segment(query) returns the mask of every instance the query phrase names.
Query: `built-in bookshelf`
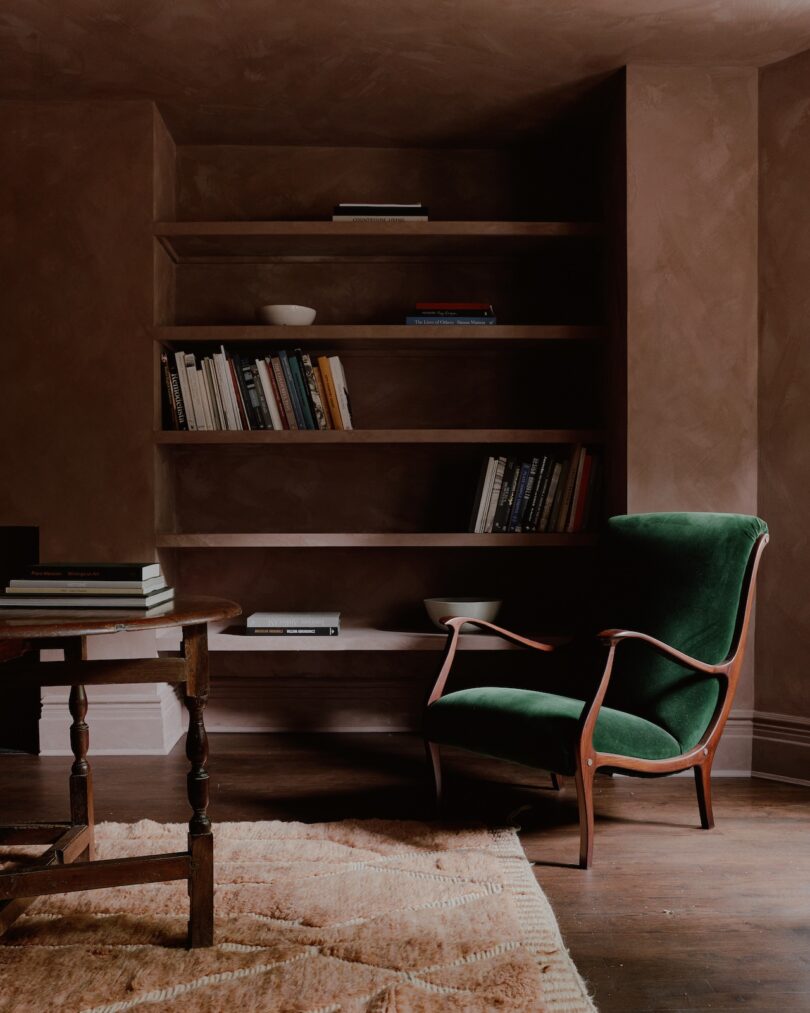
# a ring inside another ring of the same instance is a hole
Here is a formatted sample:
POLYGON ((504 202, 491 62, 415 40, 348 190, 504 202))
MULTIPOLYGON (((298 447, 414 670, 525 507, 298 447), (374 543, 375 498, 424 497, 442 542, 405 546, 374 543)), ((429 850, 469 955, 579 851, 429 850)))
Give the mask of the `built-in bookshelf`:
MULTIPOLYGON (((251 639, 221 628, 212 630, 213 671, 241 681, 280 679, 293 694, 305 655, 307 674, 352 680, 346 666, 357 652, 375 656, 381 695, 395 678, 413 682, 401 692, 421 696, 425 665, 444 644, 422 609, 423 596, 482 593, 504 597, 503 622, 563 635, 561 618, 593 571, 599 524, 586 531, 479 534, 468 529, 480 468, 490 455, 531 455, 584 445, 599 451, 605 477, 600 517, 623 507, 610 490, 623 453, 621 428, 613 418, 611 389, 623 351, 609 307, 611 242, 610 215, 602 216, 600 169, 594 169, 578 215, 553 217, 554 199, 531 194, 542 153, 525 161, 523 152, 385 152, 363 149, 319 149, 232 149, 211 146, 166 152, 157 169, 169 180, 171 196, 155 212, 155 443, 157 467, 156 542, 169 577, 182 591, 219 594, 239 600, 245 610, 333 609, 342 612, 342 633, 336 638, 251 639), (162 413, 161 351, 209 354, 221 346, 254 354, 299 347, 314 355, 340 355, 350 385, 353 430, 175 431, 162 413), (333 222, 325 220, 353 178, 368 199, 425 199, 436 219, 425 222, 333 222), (417 299, 486 300, 498 309, 495 326, 405 326, 406 311, 417 299), (311 327, 257 325, 255 308, 271 301, 315 306, 319 314, 311 327), (397 161, 407 168, 401 193, 391 174, 397 161), (460 193, 469 197, 470 220, 460 218, 460 193), (384 164, 391 178, 374 180, 375 166, 384 164), (433 166, 453 164, 446 180, 433 166), (400 660, 413 654, 412 669, 400 660)), ((497 638, 468 634, 461 647, 472 656, 520 654, 497 638)), ((558 206, 568 213, 577 203, 569 188, 558 206)), ((580 185, 583 174, 571 174, 570 186, 580 185)))

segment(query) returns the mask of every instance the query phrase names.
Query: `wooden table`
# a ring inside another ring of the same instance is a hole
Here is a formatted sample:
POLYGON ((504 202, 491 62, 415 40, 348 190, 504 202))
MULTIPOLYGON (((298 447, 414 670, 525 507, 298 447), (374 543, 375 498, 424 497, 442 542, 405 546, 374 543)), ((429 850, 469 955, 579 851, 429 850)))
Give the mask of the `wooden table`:
POLYGON ((187 878, 190 901, 188 946, 203 947, 213 944, 213 840, 208 808, 207 739, 203 717, 209 691, 207 622, 239 616, 239 605, 219 598, 179 597, 158 614, 116 611, 1 610, 0 620, 0 685, 70 686, 69 708, 72 719, 69 739, 74 758, 70 776, 70 822, 30 823, 0 827, 0 845, 50 844, 34 864, 0 873, 0 935, 41 895, 187 878), (189 722, 185 751, 191 767, 187 777, 187 794, 193 813, 189 823, 188 850, 177 853, 94 861, 94 824, 92 774, 87 758, 89 739, 86 686, 145 682, 182 683, 189 722), (182 626, 181 653, 176 657, 124 660, 87 660, 87 636, 182 626), (64 662, 41 662, 33 651, 62 647, 64 662))

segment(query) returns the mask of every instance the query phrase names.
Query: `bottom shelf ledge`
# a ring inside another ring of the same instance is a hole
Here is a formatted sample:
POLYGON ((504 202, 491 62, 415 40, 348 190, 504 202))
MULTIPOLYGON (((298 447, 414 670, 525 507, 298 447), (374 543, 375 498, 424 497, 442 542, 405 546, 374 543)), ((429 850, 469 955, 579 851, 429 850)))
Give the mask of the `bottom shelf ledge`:
MULTIPOLYGON (((244 634, 239 627, 221 623, 210 623, 209 628, 209 652, 293 652, 306 651, 315 652, 378 651, 384 652, 441 651, 446 643, 446 634, 438 631, 385 629, 360 625, 345 625, 338 636, 257 636, 244 634)), ((459 649, 465 651, 512 651, 522 649, 499 637, 485 633, 461 634, 459 649)), ((179 651, 181 634, 174 629, 158 630, 158 651, 179 651)), ((534 639, 556 644, 564 642, 568 638, 557 636, 545 636, 523 633, 534 639)))
POLYGON ((279 532, 267 533, 255 532, 235 533, 158 533, 156 537, 157 547, 166 549, 209 548, 400 548, 535 547, 580 547, 597 545, 598 537, 595 533, 528 533, 480 534, 459 532, 395 533, 352 532, 302 533, 279 532))

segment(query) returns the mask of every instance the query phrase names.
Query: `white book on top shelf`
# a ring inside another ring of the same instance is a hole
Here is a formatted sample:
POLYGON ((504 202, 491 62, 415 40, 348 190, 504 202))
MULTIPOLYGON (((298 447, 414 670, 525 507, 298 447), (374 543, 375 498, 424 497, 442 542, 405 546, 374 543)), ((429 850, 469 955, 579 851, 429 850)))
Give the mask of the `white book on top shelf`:
POLYGON ((197 428, 196 417, 194 411, 190 387, 189 385, 185 362, 185 353, 181 351, 176 351, 174 355, 185 413, 189 430, 194 432, 197 428))
POLYGON ((346 378, 339 356, 330 356, 328 360, 333 380, 344 429, 349 430, 353 430, 346 378))

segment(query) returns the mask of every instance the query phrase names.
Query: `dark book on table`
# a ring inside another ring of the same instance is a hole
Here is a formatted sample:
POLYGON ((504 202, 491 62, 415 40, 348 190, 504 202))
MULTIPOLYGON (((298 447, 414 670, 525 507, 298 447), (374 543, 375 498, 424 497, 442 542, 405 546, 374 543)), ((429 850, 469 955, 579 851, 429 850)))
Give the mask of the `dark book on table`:
POLYGON ((20 578, 43 580, 105 580, 144 581, 161 576, 160 563, 139 563, 124 562, 120 563, 48 563, 30 564, 22 568, 19 574, 20 578))

